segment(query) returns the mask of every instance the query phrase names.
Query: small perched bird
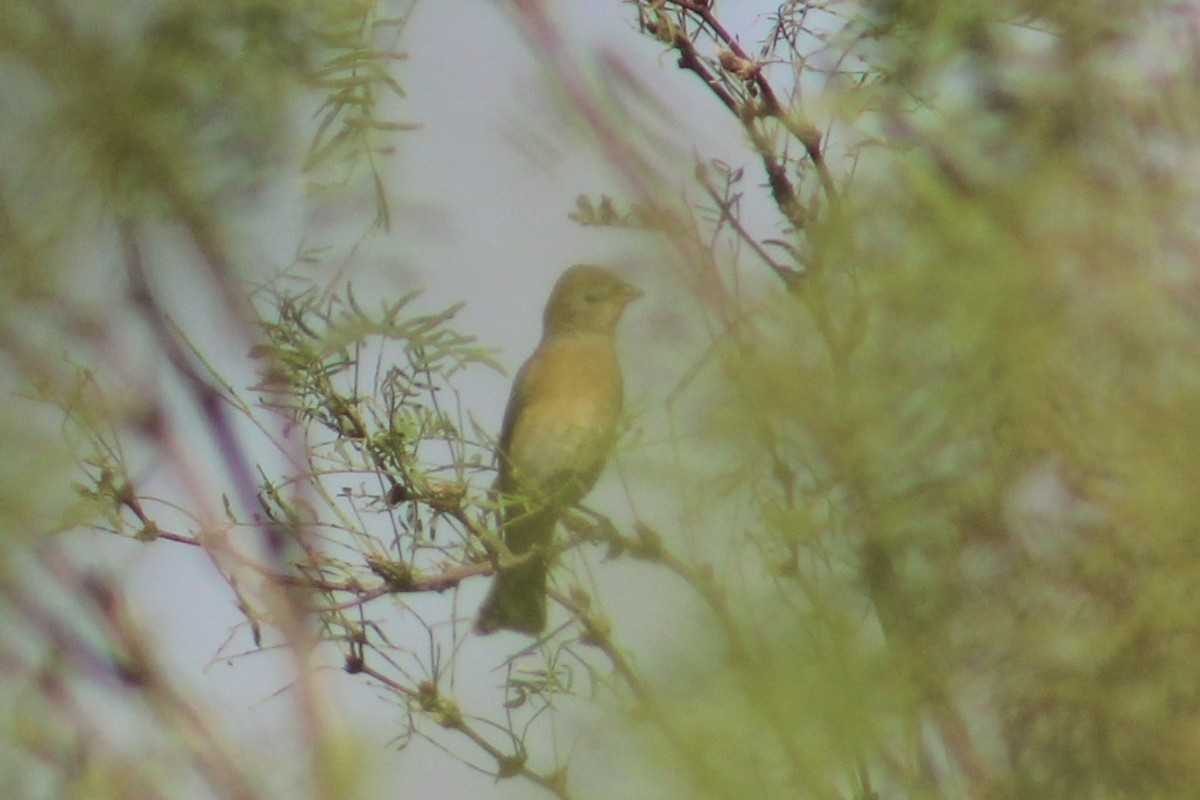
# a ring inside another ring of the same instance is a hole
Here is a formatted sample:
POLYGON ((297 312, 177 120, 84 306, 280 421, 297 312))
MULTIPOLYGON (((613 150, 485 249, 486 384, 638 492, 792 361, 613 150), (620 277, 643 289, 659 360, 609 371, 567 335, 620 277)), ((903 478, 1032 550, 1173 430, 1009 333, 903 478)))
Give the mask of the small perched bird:
MULTIPOLYGON (((518 372, 506 408, 499 440, 499 469, 495 488, 500 496, 503 540, 511 553, 517 556, 551 543, 555 526, 563 511, 583 498, 599 477, 614 442, 623 401, 623 381, 617 358, 615 330, 626 306, 643 293, 603 267, 578 264, 565 271, 555 284, 544 312, 542 338, 536 350, 518 372)), ((546 581, 549 555, 539 553, 521 564, 499 568, 475 624, 478 632, 486 635, 502 628, 537 636, 546 626, 546 581)))

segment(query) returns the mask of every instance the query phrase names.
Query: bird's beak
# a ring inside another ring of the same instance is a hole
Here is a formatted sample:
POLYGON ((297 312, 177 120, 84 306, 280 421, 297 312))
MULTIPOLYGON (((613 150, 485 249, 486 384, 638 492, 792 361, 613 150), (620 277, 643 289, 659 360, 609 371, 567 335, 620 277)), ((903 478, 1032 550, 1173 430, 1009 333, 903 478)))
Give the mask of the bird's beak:
POLYGON ((622 288, 622 297, 625 304, 628 304, 645 295, 645 292, 626 282, 622 288))

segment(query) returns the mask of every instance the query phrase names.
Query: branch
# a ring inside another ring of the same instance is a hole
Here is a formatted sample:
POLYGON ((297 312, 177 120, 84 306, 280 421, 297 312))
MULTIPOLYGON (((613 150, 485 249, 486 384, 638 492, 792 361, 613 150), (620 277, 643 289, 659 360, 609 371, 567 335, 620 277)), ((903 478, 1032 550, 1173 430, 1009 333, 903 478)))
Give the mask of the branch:
MULTIPOLYGON (((767 138, 756 124, 759 118, 775 118, 804 148, 817 173, 832 210, 837 215, 840 205, 837 189, 824 158, 821 133, 799 110, 786 110, 765 74, 761 63, 751 58, 738 41, 720 22, 708 6, 688 0, 665 0, 678 9, 681 19, 690 15, 709 31, 719 48, 717 61, 726 74, 746 86, 750 97, 739 100, 716 78, 699 55, 693 42, 683 31, 682 26, 676 26, 670 44, 680 53, 679 66, 696 74, 739 120, 761 158, 776 202, 782 212, 799 228, 807 227, 806 212, 796 199, 794 190, 780 161, 775 156, 767 138)), ((654 22, 645 22, 646 30, 657 35, 658 27, 654 22)))

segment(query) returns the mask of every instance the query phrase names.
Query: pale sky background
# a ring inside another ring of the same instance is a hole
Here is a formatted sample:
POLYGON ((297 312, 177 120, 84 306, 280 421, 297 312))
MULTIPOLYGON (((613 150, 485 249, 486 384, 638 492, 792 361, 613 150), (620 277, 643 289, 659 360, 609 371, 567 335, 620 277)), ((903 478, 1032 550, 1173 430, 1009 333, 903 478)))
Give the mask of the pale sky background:
MULTIPOLYGON (((395 118, 422 124, 422 130, 396 136, 397 151, 390 164, 394 228, 359 245, 350 261, 359 299, 396 298, 416 287, 426 290, 413 309, 427 312, 465 301, 455 327, 499 348, 498 360, 513 374, 540 336, 540 311, 554 279, 567 266, 580 260, 611 264, 649 293, 631 308, 624 335, 630 402, 658 406, 681 372, 680 350, 655 352, 655 330, 678 329, 678 316, 692 313, 669 288, 676 279, 653 235, 580 227, 567 218, 578 194, 627 196, 618 178, 591 152, 587 138, 573 133, 546 95, 543 76, 510 21, 484 0, 424 0, 399 44, 411 57, 396 65, 396 76, 409 95, 393 107, 395 118)), ((204 555, 182 545, 109 542, 102 556, 123 579, 131 606, 148 631, 159 633, 160 656, 175 677, 223 722, 234 746, 272 763, 264 772, 281 793, 302 775, 293 768, 295 744, 288 697, 274 697, 282 687, 277 657, 267 654, 209 664, 242 619, 204 555)), ((678 115, 680 192, 687 186, 692 148, 707 158, 745 159, 737 127, 692 75, 680 71, 660 46, 635 32, 634 9, 615 0, 560 0, 554 4, 581 54, 599 48, 621 55, 678 115)), ((398 754, 386 744, 402 723, 400 711, 357 679, 335 673, 329 682, 348 729, 359 732, 364 770, 379 787, 378 796, 450 800, 467 797, 537 797, 542 793, 523 780, 497 784, 422 741, 398 754)), ((246 205, 240 254, 250 264, 279 267, 289 263, 301 238, 344 254, 372 218, 368 203, 338 216, 309 214, 302 175, 293 168, 246 205)), ((255 379, 238 345, 231 345, 220 320, 196 319, 197 293, 206 291, 182 273, 163 298, 200 346, 228 361, 227 373, 235 385, 247 386, 255 379)), ((604 781, 605 790, 583 794, 620 796, 621 781, 638 781, 620 752, 605 743, 595 710, 581 718, 574 779, 582 790, 590 778, 604 781)), ((514 640, 497 637, 471 643, 457 690, 467 703, 503 682, 503 672, 495 669, 514 640)), ((457 380, 465 404, 489 430, 498 430, 509 379, 481 368, 457 380)), ((768 25, 750 10, 770 3, 740 3, 730 19, 753 45, 768 25)), ((611 474, 592 499, 621 519, 623 493, 611 474)), ((665 613, 670 600, 643 580, 628 601, 665 613)), ((487 583, 475 579, 459 592, 459 613, 471 613, 487 583)), ((624 644, 653 641, 662 631, 652 628, 623 637, 624 644)), ((299 115, 301 145, 312 132, 308 118, 299 115)), ((163 241, 158 257, 169 262, 172 244, 163 241)), ((243 630, 230 652, 240 652, 248 642, 243 630)), ((154 474, 147 474, 144 489, 157 489, 154 474)), ((428 599, 436 605, 450 602, 450 594, 428 599)))

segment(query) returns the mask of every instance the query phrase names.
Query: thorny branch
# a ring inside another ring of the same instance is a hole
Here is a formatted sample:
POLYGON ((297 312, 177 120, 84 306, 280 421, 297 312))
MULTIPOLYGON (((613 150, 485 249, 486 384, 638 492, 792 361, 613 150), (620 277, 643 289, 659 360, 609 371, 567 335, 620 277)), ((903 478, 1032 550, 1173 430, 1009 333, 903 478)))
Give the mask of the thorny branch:
POLYGON ((803 148, 818 177, 835 220, 840 210, 839 192, 825 159, 821 133, 799 108, 786 108, 766 74, 765 65, 751 57, 732 33, 725 28, 708 5, 688 0, 663 0, 639 5, 642 28, 677 51, 679 67, 695 74, 739 121, 761 161, 776 205, 797 231, 809 228, 812 214, 798 196, 788 172, 788 161, 776 152, 769 133, 761 124, 761 120, 770 119, 781 125, 803 148), (701 31, 705 31, 717 49, 713 56, 702 55, 695 41, 701 31))

